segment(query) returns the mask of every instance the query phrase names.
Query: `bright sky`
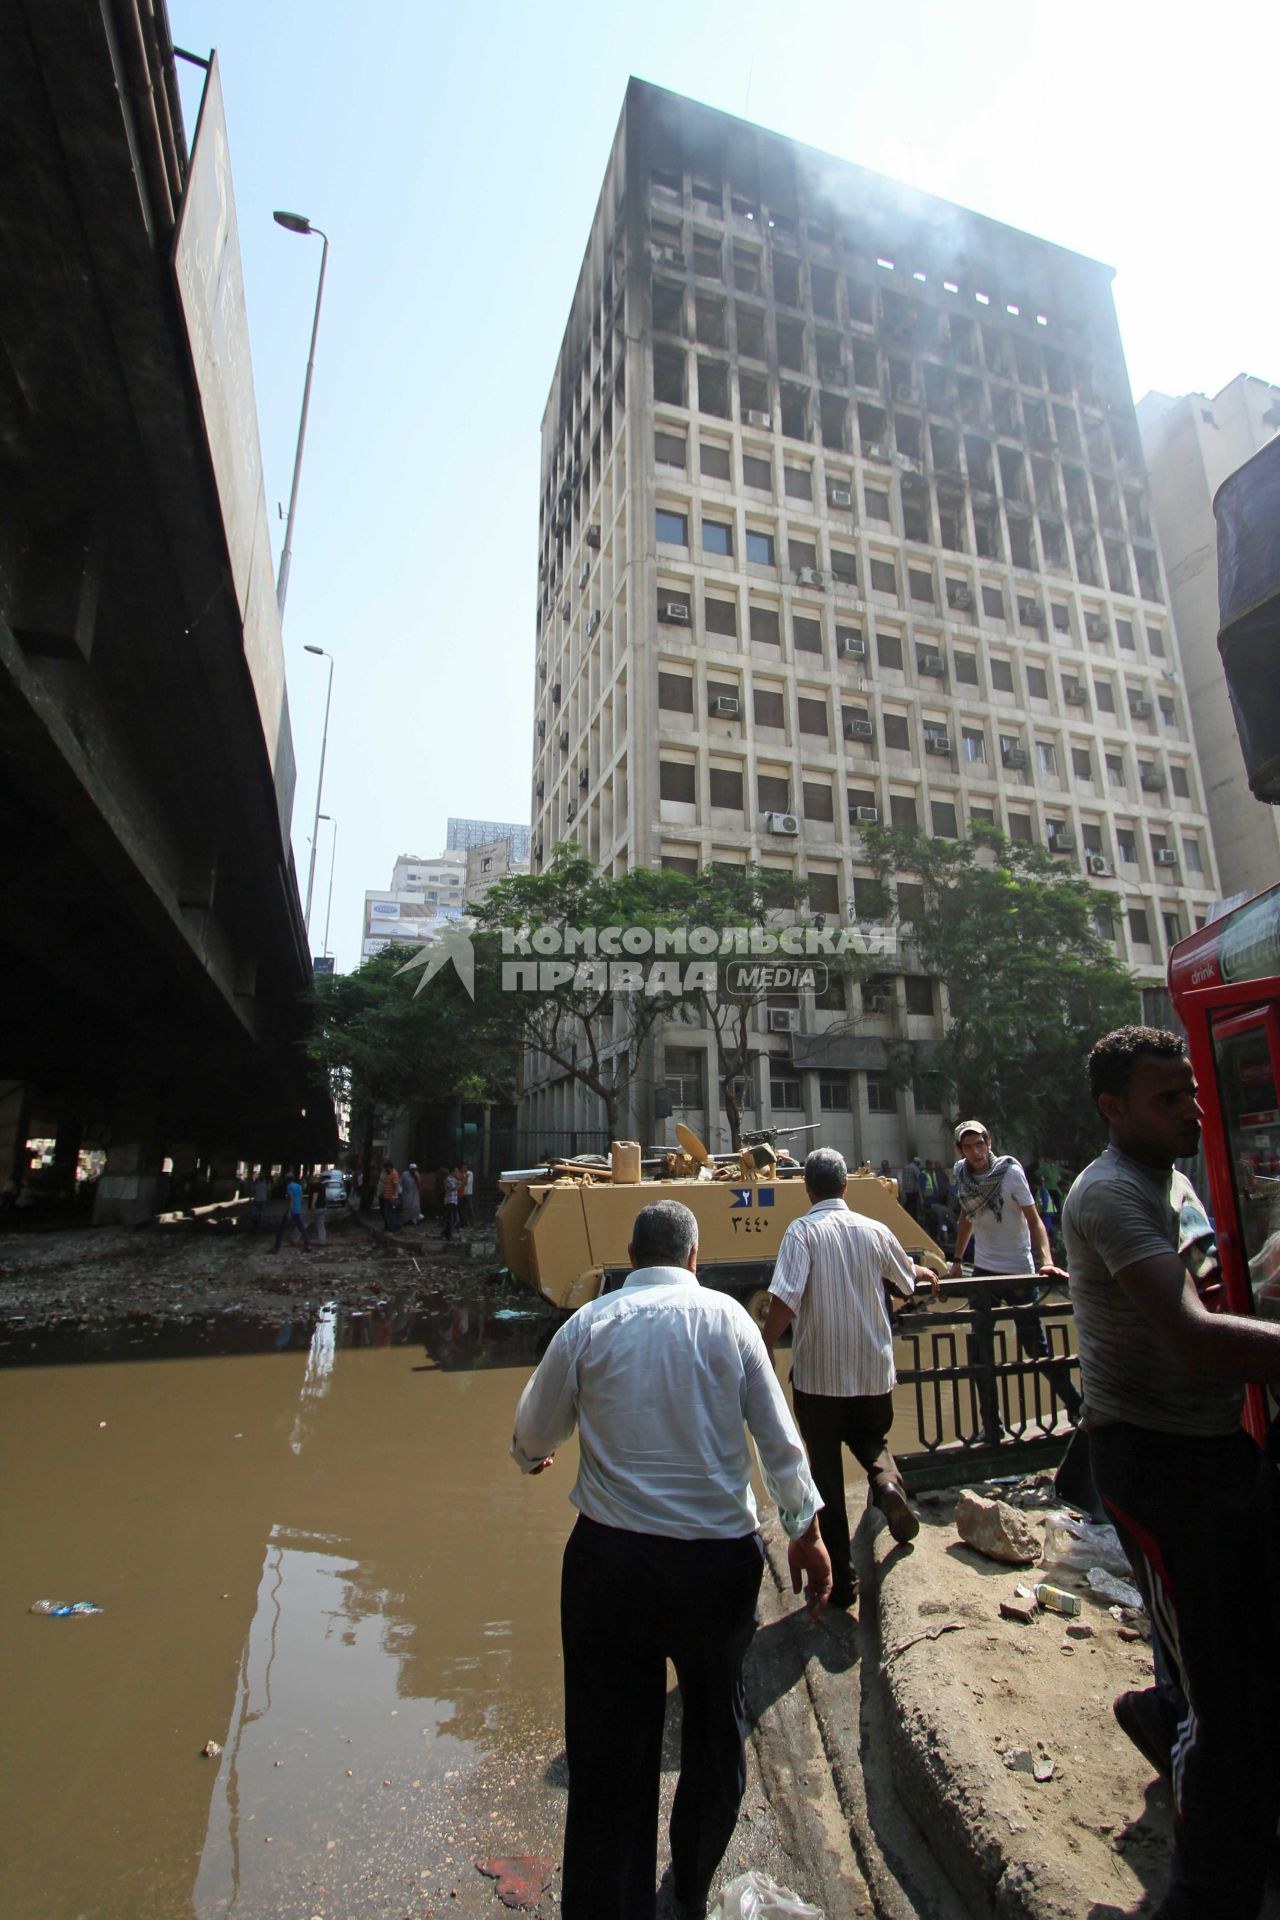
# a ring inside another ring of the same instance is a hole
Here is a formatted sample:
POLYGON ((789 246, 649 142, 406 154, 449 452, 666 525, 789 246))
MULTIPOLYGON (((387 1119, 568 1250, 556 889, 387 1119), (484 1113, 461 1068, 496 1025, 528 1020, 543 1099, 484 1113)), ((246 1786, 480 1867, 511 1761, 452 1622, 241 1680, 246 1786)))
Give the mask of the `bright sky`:
MULTIPOLYGON (((1269 217, 1280 13, 1271 0, 1220 0, 1209 12, 1144 0, 974 0, 856 0, 625 0, 475 7, 369 0, 359 9, 321 0, 168 0, 174 41, 198 55, 218 49, 229 125, 268 499, 278 553, 288 499, 321 243, 275 227, 275 207, 304 213, 332 238, 284 631, 298 778, 294 854, 305 891, 328 668, 302 648, 323 646, 336 661, 323 808, 339 823, 330 946, 343 970, 357 964, 363 891, 387 886, 396 854, 440 852, 449 815, 528 820, 540 420, 627 79, 632 73, 1110 263, 1134 393, 1215 391, 1241 371, 1280 379, 1280 259, 1269 217)), ((323 949, 332 829, 320 827, 312 948, 323 949)), ((198 70, 182 68, 192 135, 198 70)))

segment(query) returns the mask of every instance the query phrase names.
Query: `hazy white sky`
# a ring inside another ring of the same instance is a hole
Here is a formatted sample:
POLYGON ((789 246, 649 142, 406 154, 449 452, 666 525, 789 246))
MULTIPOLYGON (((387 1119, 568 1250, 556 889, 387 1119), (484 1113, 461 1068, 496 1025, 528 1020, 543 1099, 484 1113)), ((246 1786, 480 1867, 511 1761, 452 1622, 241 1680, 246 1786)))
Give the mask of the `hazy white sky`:
MULTIPOLYGON (((397 853, 440 851, 448 814, 528 819, 540 419, 627 78, 633 73, 1110 263, 1135 399, 1149 389, 1215 391, 1241 371, 1280 378, 1280 253, 1274 239, 1274 85, 1280 65, 1280 11, 1271 0, 1220 0, 1211 10, 1139 0, 973 0, 844 0, 643 0, 477 8, 372 0, 359 9, 321 0, 168 0, 175 42, 202 56, 217 47, 228 114, 269 507, 287 503, 321 243, 274 227, 273 207, 304 212, 332 238, 284 636, 298 773, 294 851, 305 890, 327 668, 302 648, 323 646, 336 660, 324 807, 339 822, 331 945, 343 969, 357 963, 363 890, 386 886, 397 853)), ((322 825, 311 944, 322 948, 331 832, 322 825)), ((193 133, 196 70, 183 70, 193 133)))

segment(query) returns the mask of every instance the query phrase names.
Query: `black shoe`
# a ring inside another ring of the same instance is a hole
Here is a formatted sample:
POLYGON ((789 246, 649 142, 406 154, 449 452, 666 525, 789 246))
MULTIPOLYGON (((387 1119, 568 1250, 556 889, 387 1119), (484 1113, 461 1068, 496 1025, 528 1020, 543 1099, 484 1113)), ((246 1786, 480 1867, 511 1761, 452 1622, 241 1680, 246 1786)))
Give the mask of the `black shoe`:
POLYGON ((828 1597, 828 1607, 844 1611, 851 1610, 857 1603, 859 1596, 859 1584, 855 1576, 847 1586, 834 1585, 828 1597))
POLYGON ((1168 1784, 1172 1782, 1172 1748, 1176 1730, 1170 1723, 1172 1716, 1158 1686, 1147 1689, 1123 1692, 1113 1703, 1114 1717, 1123 1732, 1148 1762, 1168 1784))
POLYGON ((673 1920, 705 1920, 707 1909, 706 1901, 683 1900, 673 1894, 670 1911, 673 1920))
POLYGON ((919 1534, 920 1519, 910 1507, 904 1490, 898 1485, 891 1484, 883 1487, 873 1498, 873 1502, 885 1516, 890 1532, 897 1543, 904 1544, 910 1542, 919 1534))

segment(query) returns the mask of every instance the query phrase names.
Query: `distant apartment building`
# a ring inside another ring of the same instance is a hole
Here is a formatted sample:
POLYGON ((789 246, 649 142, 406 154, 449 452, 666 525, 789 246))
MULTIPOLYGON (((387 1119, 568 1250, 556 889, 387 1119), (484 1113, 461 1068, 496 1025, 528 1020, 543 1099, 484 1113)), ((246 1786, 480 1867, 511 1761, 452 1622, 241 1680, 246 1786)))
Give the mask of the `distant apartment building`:
POLYGON ((448 852, 436 859, 404 854, 396 860, 389 889, 365 892, 361 944, 362 958, 367 958, 394 944, 420 944, 438 934, 444 925, 462 918, 466 905, 466 854, 448 852))
MULTIPOLYGON (((1161 983, 1169 945, 1203 918, 1219 887, 1107 267, 669 93, 632 80, 596 209, 542 425, 531 864, 535 874, 568 837, 606 870, 758 862, 803 879, 813 910, 853 924, 874 900, 860 832, 871 821, 951 837, 980 821, 1046 848, 1096 881, 1099 923, 1144 982, 1161 983)), ((949 1146, 926 1070, 946 1009, 906 947, 877 980, 817 1004, 806 994, 760 1010, 761 1066, 743 1093, 752 1125, 822 1123, 822 1139, 872 1163, 949 1146), (906 1042, 920 1063, 913 1090, 889 1073, 892 1046, 906 1042)), ((665 1103, 719 1147, 726 1140, 714 1052, 707 1032, 673 1024, 659 1038, 633 1123, 643 1141, 665 1103)), ((593 1105, 570 1080, 535 1062, 523 1119, 552 1133, 599 1124, 593 1105)), ((904 882, 896 904, 909 924, 913 898, 904 882)))
POLYGON ((1217 642, 1219 623, 1216 531, 1212 503, 1220 485, 1280 430, 1280 387, 1241 373, 1215 396, 1148 393, 1137 408, 1156 526, 1160 541, 1212 836, 1224 896, 1251 893, 1273 883, 1280 870, 1280 811, 1256 801, 1248 789, 1217 642))
POLYGON ((531 828, 526 824, 500 822, 451 817, 447 821, 447 849, 464 851, 500 840, 509 844, 512 860, 528 860, 531 828))

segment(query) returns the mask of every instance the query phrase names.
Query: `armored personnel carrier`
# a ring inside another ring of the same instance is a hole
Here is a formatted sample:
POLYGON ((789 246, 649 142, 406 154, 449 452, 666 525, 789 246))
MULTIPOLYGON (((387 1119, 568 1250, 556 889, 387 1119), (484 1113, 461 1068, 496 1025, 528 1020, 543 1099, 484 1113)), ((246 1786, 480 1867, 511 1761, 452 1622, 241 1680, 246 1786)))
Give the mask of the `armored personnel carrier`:
MULTIPOLYGON (((740 1153, 713 1156, 691 1130, 677 1125, 678 1148, 643 1152, 636 1142, 614 1142, 609 1156, 550 1161, 541 1167, 504 1172, 498 1180, 504 1197, 495 1216, 500 1252, 507 1268, 551 1303, 567 1312, 623 1283, 630 1269, 627 1250, 636 1213, 655 1199, 673 1198, 690 1207, 699 1221, 698 1277, 740 1299, 759 1321, 768 1310, 767 1288, 784 1229, 810 1207, 799 1163, 775 1150, 783 1132, 748 1133, 740 1153)), ((846 1197, 850 1209, 888 1227, 912 1259, 941 1273, 947 1265, 941 1249, 899 1203, 896 1180, 878 1175, 866 1164, 850 1174, 846 1197)))

